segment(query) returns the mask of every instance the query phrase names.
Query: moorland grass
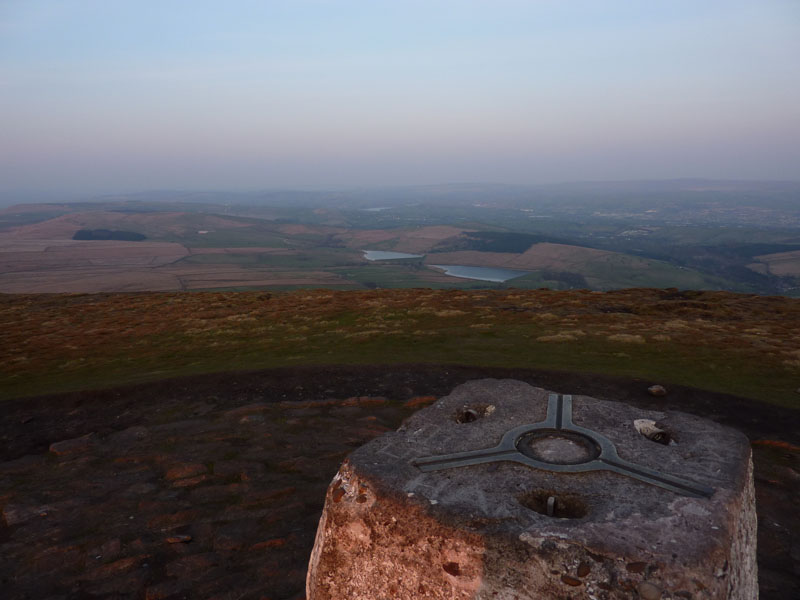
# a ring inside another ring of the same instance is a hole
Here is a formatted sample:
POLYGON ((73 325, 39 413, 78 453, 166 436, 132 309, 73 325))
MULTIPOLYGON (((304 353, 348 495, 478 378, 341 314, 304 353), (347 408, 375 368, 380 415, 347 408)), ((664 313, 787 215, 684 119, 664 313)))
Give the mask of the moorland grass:
POLYGON ((800 301, 786 298, 768 298, 720 292, 685 292, 643 289, 608 292, 529 290, 450 290, 414 289, 361 291, 302 290, 284 293, 235 292, 66 295, 0 295, 0 397, 7 398, 136 383, 176 376, 299 365, 429 363, 552 369, 634 377, 665 384, 680 384, 752 398, 791 407, 800 407, 800 301))

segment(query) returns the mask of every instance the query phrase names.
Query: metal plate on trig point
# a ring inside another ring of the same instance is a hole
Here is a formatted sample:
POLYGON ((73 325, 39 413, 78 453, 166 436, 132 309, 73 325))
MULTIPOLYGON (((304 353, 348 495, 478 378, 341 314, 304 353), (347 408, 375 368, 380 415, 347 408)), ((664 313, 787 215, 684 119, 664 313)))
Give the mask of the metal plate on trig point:
POLYGON ((578 426, 572 422, 572 395, 549 394, 546 420, 537 423, 522 425, 507 431, 496 447, 414 459, 412 463, 423 471, 432 471, 499 461, 513 461, 533 468, 560 473, 574 473, 604 470, 618 473, 683 495, 697 497, 711 497, 715 490, 708 486, 661 472, 621 459, 613 443, 600 433, 578 426))

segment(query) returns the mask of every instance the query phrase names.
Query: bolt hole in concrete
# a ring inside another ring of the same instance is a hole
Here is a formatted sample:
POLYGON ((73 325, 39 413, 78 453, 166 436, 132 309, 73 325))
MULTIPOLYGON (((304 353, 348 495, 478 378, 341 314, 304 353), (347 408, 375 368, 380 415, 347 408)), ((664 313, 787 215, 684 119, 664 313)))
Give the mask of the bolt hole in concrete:
POLYGON ((518 500, 522 506, 540 514, 554 518, 571 519, 579 519, 585 517, 588 513, 588 506, 583 500, 576 496, 569 494, 564 494, 551 490, 535 490, 518 496, 518 500))
POLYGON ((464 406, 457 412, 454 418, 457 423, 461 424, 474 422, 493 413, 496 408, 492 405, 474 405, 470 406, 464 406))

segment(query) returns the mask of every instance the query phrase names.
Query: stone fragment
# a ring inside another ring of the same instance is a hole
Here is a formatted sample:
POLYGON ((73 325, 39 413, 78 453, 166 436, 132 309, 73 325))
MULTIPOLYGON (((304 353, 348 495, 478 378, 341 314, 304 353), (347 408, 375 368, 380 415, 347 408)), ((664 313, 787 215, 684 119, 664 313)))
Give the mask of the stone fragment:
POLYGON ((645 437, 655 442, 667 445, 671 443, 671 437, 668 431, 658 426, 654 420, 650 419, 635 419, 633 423, 636 431, 645 437))
POLYGON ((165 475, 166 479, 171 481, 193 477, 207 472, 207 466, 201 463, 184 463, 173 466, 169 469, 165 475))
POLYGON ((403 406, 407 408, 416 408, 429 405, 436 401, 438 399, 434 396, 417 396, 406 401, 403 406))
POLYGON ((181 534, 177 535, 174 535, 166 538, 167 543, 173 544, 184 543, 188 543, 193 539, 191 535, 185 534, 181 534))
POLYGON ((371 406, 380 406, 388 403, 388 399, 384 397, 379 397, 362 396, 358 397, 353 397, 343 400, 339 405, 347 407, 356 406, 362 407, 371 406))
POLYGON ((635 573, 643 573, 647 567, 647 563, 643 562, 633 562, 626 564, 627 571, 635 573))
POLYGON ((94 443, 94 432, 80 437, 53 443, 49 446, 49 451, 57 456, 63 456, 85 452, 91 449, 94 443))
POLYGON ((51 505, 31 506, 25 506, 8 504, 3 506, 1 514, 7 526, 12 526, 17 525, 38 517, 46 517, 53 509, 51 505))
POLYGON ((758 596, 755 556, 755 513, 750 446, 743 434, 700 418, 676 412, 655 412, 583 396, 572 396, 572 421, 574 425, 611 443, 619 458, 648 472, 673 477, 686 484, 668 489, 640 479, 631 471, 615 472, 598 468, 609 456, 591 436, 561 431, 556 418, 532 436, 515 435, 507 457, 435 470, 420 470, 420 459, 496 448, 509 430, 546 421, 551 393, 511 379, 471 381, 408 419, 399 430, 375 439, 353 452, 341 467, 328 490, 307 575, 307 600, 391 598, 395 600, 469 598, 474 600, 594 597, 610 600, 692 597, 719 600, 752 600, 758 596), (680 440, 677 445, 660 445, 638 433, 632 423, 639 418, 661 423, 680 440), (475 419, 461 419, 466 408, 475 412, 475 419), (528 464, 506 460, 521 455, 528 464))
POLYGON ((667 395, 667 391, 665 387, 661 385, 653 385, 648 388, 648 392, 651 396, 658 397, 663 397, 667 395))
POLYGON ((147 556, 135 556, 121 559, 92 569, 82 574, 80 578, 86 580, 93 580, 116 576, 131 569, 141 562, 147 556))
POLYGON ((570 586, 578 586, 582 585, 581 580, 575 578, 565 574, 564 573, 561 577, 562 582, 570 586))
POLYGON ((207 480, 208 478, 207 474, 203 474, 195 477, 191 477, 177 480, 173 481, 172 487, 189 487, 197 485, 207 480))
POLYGON ((90 559, 99 560, 110 561, 116 558, 121 553, 121 540, 118 538, 112 538, 114 539, 108 540, 101 545, 91 549, 88 554, 90 559))
POLYGON ((639 582, 637 589, 639 596, 642 600, 659 600, 663 597, 662 590, 657 586, 648 582, 639 582))
POLYGON ((166 531, 190 524, 200 515, 200 511, 195 509, 190 509, 169 514, 159 515, 150 519, 147 524, 150 529, 166 531))

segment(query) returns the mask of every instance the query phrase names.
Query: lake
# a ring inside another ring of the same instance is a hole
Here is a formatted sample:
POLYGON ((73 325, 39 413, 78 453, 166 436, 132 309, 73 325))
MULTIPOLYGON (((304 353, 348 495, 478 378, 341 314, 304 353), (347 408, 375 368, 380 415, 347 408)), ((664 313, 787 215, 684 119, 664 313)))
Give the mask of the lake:
POLYGON ((367 260, 373 261, 403 259, 416 258, 420 258, 424 255, 385 251, 377 251, 363 250, 364 256, 367 260))
POLYGON ((428 265, 430 266, 444 270, 446 275, 462 278, 494 282, 503 282, 528 274, 528 271, 485 267, 480 267, 456 265, 428 265))

